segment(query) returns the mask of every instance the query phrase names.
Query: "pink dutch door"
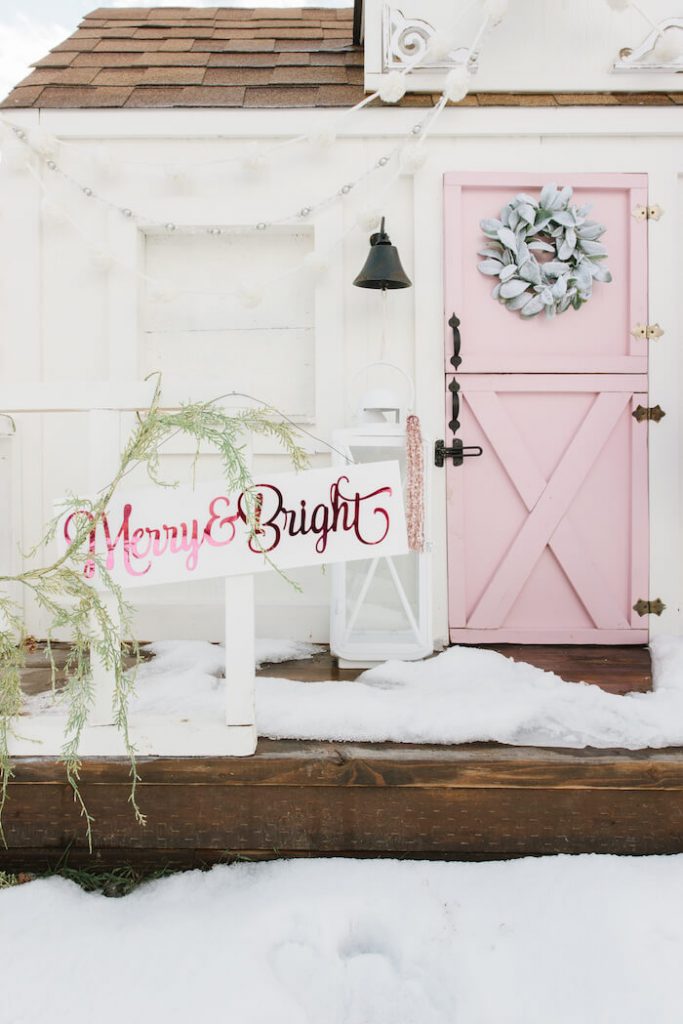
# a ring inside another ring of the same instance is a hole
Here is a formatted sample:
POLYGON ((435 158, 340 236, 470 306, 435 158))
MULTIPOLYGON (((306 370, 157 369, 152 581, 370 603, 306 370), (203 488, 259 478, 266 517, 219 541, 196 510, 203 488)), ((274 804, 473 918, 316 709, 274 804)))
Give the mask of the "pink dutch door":
POLYGON ((637 206, 647 204, 647 176, 636 174, 514 174, 446 174, 445 179, 445 296, 446 444, 451 444, 453 411, 453 332, 447 321, 455 311, 460 321, 461 363, 457 368, 459 439, 467 446, 481 446, 484 455, 456 467, 447 459, 449 631, 452 643, 572 643, 631 644, 648 642, 647 620, 632 607, 648 593, 648 520, 647 423, 633 418, 638 405, 648 406, 647 342, 635 328, 647 323, 647 224, 632 215, 637 206), (591 218, 605 225, 611 284, 596 284, 589 303, 549 320, 542 314, 527 321, 490 297, 493 281, 478 270, 478 252, 485 244, 479 221, 492 217, 519 191, 535 194, 548 182, 573 186, 576 205, 592 204, 591 218))

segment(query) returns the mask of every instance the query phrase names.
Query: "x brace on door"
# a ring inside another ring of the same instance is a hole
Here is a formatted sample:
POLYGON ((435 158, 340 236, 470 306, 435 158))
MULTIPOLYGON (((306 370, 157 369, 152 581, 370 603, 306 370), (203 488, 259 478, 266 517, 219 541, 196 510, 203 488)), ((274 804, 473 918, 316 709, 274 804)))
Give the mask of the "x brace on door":
POLYGON ((595 562, 590 558, 572 521, 570 511, 572 502, 632 397, 629 393, 605 393, 599 394, 550 479, 546 481, 533 462, 517 429, 496 393, 475 392, 468 395, 468 402, 530 514, 522 526, 470 616, 467 628, 497 628, 502 626, 515 601, 546 547, 550 547, 596 627, 602 629, 628 629, 629 625, 595 562))

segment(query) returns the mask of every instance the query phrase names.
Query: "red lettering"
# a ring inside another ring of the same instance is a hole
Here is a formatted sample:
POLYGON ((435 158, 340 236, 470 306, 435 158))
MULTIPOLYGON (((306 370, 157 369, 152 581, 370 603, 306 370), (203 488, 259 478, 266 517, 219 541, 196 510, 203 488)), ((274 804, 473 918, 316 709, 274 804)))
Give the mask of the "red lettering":
POLYGON ((283 504, 282 495, 278 488, 273 485, 256 484, 248 491, 249 499, 253 499, 254 505, 253 511, 247 507, 247 492, 243 492, 238 499, 238 510, 240 517, 245 524, 253 527, 253 531, 248 543, 249 549, 255 553, 268 553, 276 549, 281 539, 282 531, 276 522, 283 510, 283 504), (265 539, 257 541, 257 537, 265 539))
POLYGON ((217 510, 220 503, 224 504, 226 511, 230 505, 230 499, 226 496, 218 496, 209 503, 209 518, 204 529, 204 540, 213 547, 218 547, 230 544, 234 539, 236 532, 235 522, 240 516, 239 510, 232 515, 222 517, 217 510), (214 526, 219 533, 226 532, 225 536, 214 537, 214 526))
POLYGON ((286 507, 281 489, 272 484, 258 483, 239 495, 234 505, 226 494, 218 494, 210 500, 203 528, 197 518, 175 524, 136 525, 132 503, 123 504, 121 524, 115 533, 108 515, 102 515, 101 526, 96 526, 93 514, 84 508, 71 512, 64 521, 64 538, 69 545, 78 537, 87 538, 90 555, 84 566, 84 574, 89 578, 95 573, 98 536, 104 541, 106 569, 114 570, 118 551, 126 575, 138 577, 149 573, 155 560, 172 555, 184 555, 185 568, 192 573, 198 568, 201 549, 204 544, 214 548, 226 547, 236 539, 238 520, 250 528, 246 547, 254 554, 267 554, 277 550, 284 538, 315 536, 315 552, 324 556, 332 536, 350 534, 362 545, 375 546, 382 543, 390 531, 390 516, 383 499, 392 495, 391 487, 381 487, 366 493, 350 490, 350 476, 341 475, 330 486, 328 499, 308 508, 307 498, 300 498, 295 508, 286 507))

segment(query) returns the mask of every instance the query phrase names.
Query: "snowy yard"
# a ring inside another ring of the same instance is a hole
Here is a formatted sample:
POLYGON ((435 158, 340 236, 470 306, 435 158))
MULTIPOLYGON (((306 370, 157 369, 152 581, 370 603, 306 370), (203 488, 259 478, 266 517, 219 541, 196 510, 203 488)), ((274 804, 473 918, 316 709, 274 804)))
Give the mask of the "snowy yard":
POLYGON ((148 883, 121 900, 85 893, 73 883, 53 877, 0 892, 0 950, 3 1024, 59 1024, 224 1021, 239 1024, 515 1024, 672 1024, 680 1022, 680 966, 683 953, 683 857, 628 858, 581 856, 478 863, 318 860, 220 866, 207 873, 195 871, 148 883))
MULTIPOLYGON (((328 859, 245 863, 176 875, 148 883, 120 900, 83 892, 75 883, 55 877, 0 891, 1 1024, 147 1022, 173 1024, 191 1019, 260 1024, 517 1024, 680 1024, 680 963, 683 956, 683 856, 637 858, 585 855, 477 863, 328 859)), ((276 737, 451 743, 490 739, 508 743, 572 747, 658 747, 683 743, 683 641, 661 637, 652 643, 655 692, 622 697, 571 682, 489 651, 455 647, 423 663, 388 662, 351 682, 312 683, 264 677, 257 680, 257 716, 261 734, 276 737)), ((201 722, 219 715, 224 705, 223 650, 214 644, 169 642, 153 645, 154 658, 140 666, 135 709, 201 722)), ((258 662, 309 657, 316 648, 262 640, 257 649, 258 662)), ((30 711, 51 715, 52 697, 44 694, 27 700, 30 711)))

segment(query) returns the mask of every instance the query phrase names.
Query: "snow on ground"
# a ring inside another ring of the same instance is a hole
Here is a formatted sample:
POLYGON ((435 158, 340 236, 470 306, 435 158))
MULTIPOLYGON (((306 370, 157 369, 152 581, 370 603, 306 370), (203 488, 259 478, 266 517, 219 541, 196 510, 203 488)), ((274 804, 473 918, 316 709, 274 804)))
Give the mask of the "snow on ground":
MULTIPOLYGON (((356 681, 305 682, 261 677, 256 684, 257 720, 260 735, 276 738, 449 744, 492 740, 507 744, 562 747, 637 748, 683 745, 683 637, 659 637, 651 643, 655 688, 653 694, 610 695, 593 686, 568 683, 553 674, 523 663, 516 663, 495 652, 468 647, 453 647, 434 658, 419 662, 391 661, 366 672, 356 681)), ((225 703, 222 648, 202 641, 157 643, 150 646, 156 657, 139 668, 133 711, 177 715, 200 720, 221 717, 225 703)), ((257 653, 260 661, 311 656, 318 648, 294 643, 286 649, 281 641, 263 641, 257 653)), ((47 694, 27 701, 27 710, 40 711, 52 700, 47 694)))
POLYGON ((482 863, 321 860, 242 864, 177 875, 147 884, 121 900, 88 894, 64 879, 41 880, 0 892, 0 966, 2 1024, 129 1024, 210 1021, 249 1024, 437 1024, 681 1024, 680 966, 683 955, 683 858, 579 856, 482 863))

